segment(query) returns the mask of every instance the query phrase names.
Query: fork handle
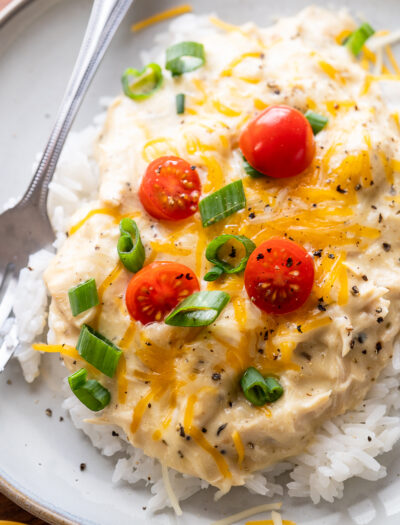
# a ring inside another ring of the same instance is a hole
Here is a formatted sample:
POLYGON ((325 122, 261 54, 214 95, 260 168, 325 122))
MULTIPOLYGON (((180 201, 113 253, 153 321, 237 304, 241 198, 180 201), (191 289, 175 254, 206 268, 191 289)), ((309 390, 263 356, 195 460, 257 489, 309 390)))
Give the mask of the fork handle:
POLYGON ((35 173, 29 186, 18 206, 25 206, 29 203, 37 206, 43 214, 47 217, 46 205, 48 186, 54 173, 62 148, 84 96, 111 40, 133 0, 94 0, 88 24, 80 50, 79 54, 57 115, 56 121, 35 173))

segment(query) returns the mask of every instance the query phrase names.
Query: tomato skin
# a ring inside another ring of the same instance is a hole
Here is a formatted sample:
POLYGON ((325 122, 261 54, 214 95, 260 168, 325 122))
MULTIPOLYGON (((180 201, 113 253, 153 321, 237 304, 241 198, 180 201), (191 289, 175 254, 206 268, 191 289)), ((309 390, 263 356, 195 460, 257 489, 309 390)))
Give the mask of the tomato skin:
POLYGON ((291 107, 284 105, 274 105, 268 107, 246 125, 240 136, 239 145, 245 158, 253 168, 265 175, 275 178, 284 178, 296 176, 304 171, 311 163, 315 154, 315 142, 311 125, 302 113, 291 107))
POLYGON ((245 288, 252 302, 260 309, 270 314, 284 314, 294 311, 304 304, 310 295, 314 280, 314 264, 311 255, 300 245, 292 241, 282 238, 271 238, 263 243, 253 251, 248 261, 244 274, 245 288))
POLYGON ((182 264, 173 262, 162 261, 151 263, 143 268, 133 276, 128 285, 125 298, 127 308, 129 313, 132 318, 144 324, 163 320, 172 309, 185 298, 200 289, 199 283, 197 278, 190 268, 182 264))
POLYGON ((150 215, 155 218, 161 220, 182 220, 196 213, 201 190, 201 185, 199 176, 197 172, 187 161, 175 156, 164 156, 155 160, 149 164, 143 177, 139 190, 139 196, 143 206, 150 215))

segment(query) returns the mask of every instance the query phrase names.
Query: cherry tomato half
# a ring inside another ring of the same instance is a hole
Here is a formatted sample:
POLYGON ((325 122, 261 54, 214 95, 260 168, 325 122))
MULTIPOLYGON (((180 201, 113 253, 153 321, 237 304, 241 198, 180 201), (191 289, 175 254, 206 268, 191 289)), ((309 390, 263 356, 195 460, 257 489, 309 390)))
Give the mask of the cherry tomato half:
POLYGON ((239 144, 243 154, 251 166, 265 175, 275 178, 283 178, 290 177, 300 174, 311 164, 315 153, 315 144, 313 132, 310 124, 303 114, 293 108, 283 105, 274 105, 267 108, 247 124, 240 136, 239 144))
POLYGON ((145 324, 163 320, 166 315, 179 303, 188 296, 199 290, 199 283, 197 278, 190 268, 182 264, 171 262, 154 262, 145 267, 133 276, 128 285, 125 298, 128 311, 132 318, 145 324))
POLYGON ((162 220, 179 220, 184 219, 192 215, 197 211, 201 188, 200 178, 196 170, 187 161, 175 156, 164 156, 155 160, 149 164, 140 186, 139 191, 139 196, 142 203, 147 212, 154 218, 162 220))
POLYGON ((314 280, 314 266, 312 258, 303 247, 292 241, 281 238, 272 238, 263 243, 253 251, 248 261, 245 271, 244 278, 246 290, 252 302, 263 311, 273 314, 285 314, 295 310, 305 303, 311 292, 314 280))

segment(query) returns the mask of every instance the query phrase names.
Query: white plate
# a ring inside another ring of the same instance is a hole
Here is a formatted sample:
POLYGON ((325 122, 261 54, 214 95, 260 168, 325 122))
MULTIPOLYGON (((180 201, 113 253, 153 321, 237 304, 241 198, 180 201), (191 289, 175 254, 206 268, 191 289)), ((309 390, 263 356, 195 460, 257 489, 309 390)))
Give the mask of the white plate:
MULTIPOLYGON (((53 523, 110 525, 179 523, 194 525, 204 524, 256 504, 268 502, 266 498, 252 496, 244 489, 237 489, 217 503, 212 502, 213 490, 202 493, 183 503, 184 517, 178 520, 170 511, 153 517, 143 511, 150 493, 142 484, 132 488, 127 485, 111 486, 112 460, 102 457, 82 434, 74 428, 61 409, 61 380, 56 362, 47 359, 40 380, 29 386, 22 379, 19 367, 14 361, 0 377, 0 488, 24 505, 53 523), (86 471, 80 472, 79 466, 83 462, 87 464, 86 471), (45 415, 47 407, 53 411, 52 418, 45 415)), ((21 194, 29 180, 33 159, 44 143, 79 46, 91 5, 89 0, 36 0, 29 2, 4 24, 0 31, 0 207, 9 197, 21 194)), ((284 500, 284 517, 294 520, 298 525, 373 524, 395 525, 400 523, 400 472, 399 447, 381 460, 389 469, 388 477, 376 483, 359 480, 349 481, 345 486, 345 497, 332 505, 327 503, 314 506, 305 500, 284 500), (371 509, 355 521, 351 518, 356 504, 370 497, 371 509)), ((88 94, 76 123, 77 128, 85 127, 99 110, 97 103, 100 96, 116 94, 120 88, 119 80, 121 71, 128 65, 138 65, 138 51, 150 45, 155 32, 165 29, 165 22, 133 36, 129 29, 131 23, 175 4, 177 0, 137 0, 111 46, 88 94)), ((292 14, 308 4, 309 0, 196 0, 191 2, 197 13, 216 11, 221 18, 237 23, 253 20, 265 26, 277 16, 292 14)), ((377 28, 398 29, 400 18, 400 2, 396 0, 337 0, 333 5, 350 7, 352 12, 368 20, 377 28)), ((323 0, 314 3, 326 4, 323 0)))

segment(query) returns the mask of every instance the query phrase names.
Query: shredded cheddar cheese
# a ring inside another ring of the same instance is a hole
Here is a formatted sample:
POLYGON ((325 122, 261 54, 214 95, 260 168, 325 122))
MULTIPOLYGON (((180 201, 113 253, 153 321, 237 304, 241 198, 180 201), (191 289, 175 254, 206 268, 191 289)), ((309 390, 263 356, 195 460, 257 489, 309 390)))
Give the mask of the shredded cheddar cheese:
POLYGON ((327 62, 323 60, 318 60, 318 64, 323 71, 333 80, 343 84, 345 83, 345 79, 342 75, 337 69, 327 62))
POLYGON ((36 351, 48 353, 58 353, 63 356, 80 362, 84 363, 84 367, 95 377, 99 377, 100 373, 97 369, 85 361, 80 355, 76 348, 65 344, 61 345, 50 345, 39 343, 32 344, 32 348, 36 351))
POLYGON ((131 31, 135 32, 139 31, 149 26, 176 16, 191 12, 193 7, 189 4, 183 4, 183 5, 172 8, 159 13, 141 21, 136 23, 131 26, 131 31))
POLYGON ((232 434, 232 439, 237 452, 238 458, 237 463, 238 461, 238 466, 240 467, 244 459, 245 455, 245 453, 244 446, 239 433, 236 429, 232 434))

